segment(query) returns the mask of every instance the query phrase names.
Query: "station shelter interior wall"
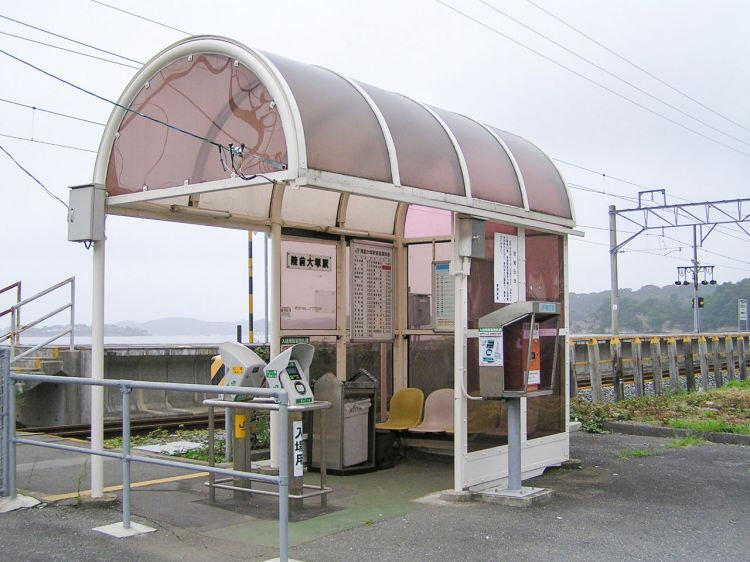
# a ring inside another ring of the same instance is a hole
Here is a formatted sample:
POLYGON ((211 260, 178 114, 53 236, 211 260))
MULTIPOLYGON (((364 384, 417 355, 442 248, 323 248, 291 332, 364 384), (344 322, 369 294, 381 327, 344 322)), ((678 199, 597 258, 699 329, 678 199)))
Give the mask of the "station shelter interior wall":
MULTIPOLYGON (((336 240, 320 240, 287 238, 282 241, 282 329, 286 331, 298 329, 308 333, 336 329, 336 291, 345 290, 347 325, 349 306, 348 274, 343 288, 336 285, 336 240), (290 255, 328 259, 329 270, 311 270, 290 267, 290 255)), ((404 232, 416 241, 404 238, 407 255, 407 285, 409 295, 426 295, 432 303, 432 265, 434 261, 448 261, 451 256, 452 213, 445 211, 415 207, 407 212, 404 232)), ((427 395, 441 388, 452 388, 454 383, 453 333, 433 331, 432 323, 420 324, 410 309, 406 318, 407 365, 407 385, 419 388, 427 395)), ((526 299, 562 302, 564 295, 563 238, 557 235, 527 230, 525 236, 526 257, 525 261, 526 299)), ((564 354, 564 338, 545 336, 555 324, 542 324, 543 371, 552 370, 553 347, 559 344, 553 395, 528 398, 526 414, 527 437, 531 439, 565 431, 564 354)), ((494 302, 494 233, 519 234, 516 227, 488 222, 485 226, 485 259, 472 258, 468 287, 468 329, 477 329, 480 317, 504 306, 494 302)), ((504 403, 493 401, 468 401, 469 452, 507 444, 507 409, 504 403)), ((393 343, 346 342, 346 377, 363 367, 383 383, 381 390, 389 399, 393 392, 393 343)), ((310 336, 316 352, 311 371, 312 381, 328 372, 336 372, 336 335, 310 336)), ((478 341, 470 337, 467 343, 467 393, 478 395, 478 341)), ((376 406, 379 420, 387 416, 378 402, 376 406)), ((349 257, 347 245, 343 267, 348 273, 349 257)))

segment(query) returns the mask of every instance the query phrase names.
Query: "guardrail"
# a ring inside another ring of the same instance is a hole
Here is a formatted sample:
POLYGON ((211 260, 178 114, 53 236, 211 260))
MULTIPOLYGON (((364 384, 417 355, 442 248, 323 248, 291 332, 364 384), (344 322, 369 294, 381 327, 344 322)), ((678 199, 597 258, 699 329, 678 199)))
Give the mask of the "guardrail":
POLYGON ((8 332, 0 335, 0 342, 10 339, 10 362, 13 363, 32 354, 41 348, 69 334, 69 348, 72 352, 74 348, 75 306, 75 277, 70 277, 56 284, 25 299, 21 300, 21 282, 19 281, 0 290, 0 294, 15 287, 17 291, 17 302, 8 309, 0 313, 0 317, 10 314, 10 328, 8 332), (51 337, 17 355, 16 348, 20 343, 20 336, 26 330, 66 310, 70 311, 69 325, 65 328, 51 337), (70 301, 61 306, 26 324, 21 324, 21 308, 66 285, 70 285, 70 301))
POLYGON ((89 455, 122 460, 122 529, 131 530, 130 462, 138 462, 246 479, 271 484, 278 486, 279 510, 279 535, 280 561, 288 561, 289 477, 289 438, 279 438, 279 472, 277 476, 136 455, 131 453, 130 434, 130 395, 133 389, 143 389, 199 392, 213 395, 228 394, 255 397, 272 398, 279 410, 279 435, 287 436, 289 432, 288 394, 284 389, 267 389, 190 384, 181 384, 111 379, 97 379, 14 373, 10 371, 9 349, 0 349, 1 416, 0 449, 2 456, 0 484, 2 495, 14 500, 17 494, 16 483, 16 445, 30 445, 89 455), (122 452, 97 450, 54 443, 42 442, 17 437, 15 419, 15 382, 26 381, 119 388, 122 398, 122 452))
POLYGON ((610 384, 614 387, 614 400, 625 398, 625 382, 632 382, 634 386, 634 396, 640 397, 650 393, 660 395, 668 390, 674 392, 684 389, 690 392, 699 388, 721 387, 726 381, 747 379, 750 344, 747 333, 732 333, 720 334, 684 334, 644 336, 630 335, 616 337, 606 336, 570 336, 571 348, 569 370, 572 394, 590 387, 592 401, 601 402, 604 398, 603 387, 610 384))

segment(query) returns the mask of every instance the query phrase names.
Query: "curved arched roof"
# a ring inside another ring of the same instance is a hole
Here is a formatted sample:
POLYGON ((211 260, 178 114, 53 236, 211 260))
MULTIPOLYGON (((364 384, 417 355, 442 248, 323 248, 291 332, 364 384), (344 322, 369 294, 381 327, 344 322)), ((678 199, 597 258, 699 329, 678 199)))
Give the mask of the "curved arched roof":
POLYGON ((357 228, 369 211, 386 214, 380 221, 364 220, 380 224, 381 232, 393 234, 398 203, 417 204, 566 232, 575 226, 570 194, 554 163, 538 148, 523 138, 456 113, 422 104, 405 96, 349 79, 332 71, 259 51, 223 37, 193 37, 172 45, 153 58, 130 82, 108 122, 98 153, 94 182, 106 184, 109 212, 197 222, 186 217, 225 218, 228 227, 267 223, 272 219, 275 196, 270 180, 285 180, 296 189, 286 189, 278 203, 281 221, 286 225, 357 228))

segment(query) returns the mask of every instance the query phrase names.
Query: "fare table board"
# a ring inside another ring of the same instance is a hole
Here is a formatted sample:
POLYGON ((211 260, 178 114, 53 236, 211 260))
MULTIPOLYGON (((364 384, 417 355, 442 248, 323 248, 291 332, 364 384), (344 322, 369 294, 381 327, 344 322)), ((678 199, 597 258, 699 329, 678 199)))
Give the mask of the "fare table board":
POLYGON ((352 341, 384 342, 393 340, 393 257, 394 253, 392 245, 365 241, 354 241, 350 242, 350 301, 351 305, 350 322, 350 336, 352 341))
POLYGON ((450 272, 450 265, 448 261, 437 261, 433 263, 433 273, 432 277, 433 289, 433 329, 436 331, 453 331, 455 318, 455 278, 450 272))

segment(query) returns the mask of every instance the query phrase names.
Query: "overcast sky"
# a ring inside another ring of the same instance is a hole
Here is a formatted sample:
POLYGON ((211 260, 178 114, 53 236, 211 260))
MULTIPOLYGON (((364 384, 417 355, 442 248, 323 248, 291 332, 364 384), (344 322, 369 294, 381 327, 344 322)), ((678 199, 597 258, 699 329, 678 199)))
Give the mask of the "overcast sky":
MULTIPOLYGON (((612 55, 525 0, 444 0, 465 14, 674 122, 668 121, 543 58, 434 0, 360 2, 319 0, 315 2, 179 1, 109 0, 121 8, 195 34, 218 34, 300 61, 322 65, 346 75, 482 121, 529 138, 552 157, 603 173, 608 177, 558 163, 569 184, 634 198, 639 190, 665 188, 671 203, 750 197, 750 72, 747 33, 750 3, 743 0, 694 1, 682 0, 534 1, 535 3, 724 117, 694 103, 612 55), (491 9, 489 4, 706 124, 702 124, 606 74, 491 9)), ((114 217, 108 218, 106 321, 145 320, 167 316, 191 316, 208 320, 237 320, 246 316, 246 236, 245 232, 114 217)), ((78 321, 90 322, 91 252, 66 240, 66 211, 4 154, 0 155, 0 287, 22 279, 26 295, 74 274, 78 287, 78 321)), ((4 2, 0 14, 143 62, 186 35, 87 0, 4 2)), ((6 35, 11 34, 119 60, 0 18, 0 48, 110 99, 116 99, 136 70, 54 49, 6 35)), ((624 199, 573 189, 577 219, 587 238, 570 242, 570 290, 584 292, 609 289, 607 205, 632 206, 624 199)), ((105 123, 112 107, 55 81, 0 54, 0 98, 105 123)), ((67 202, 67 187, 91 181, 95 154, 0 136, 0 144, 56 195, 67 202)), ((620 258, 621 287, 674 283, 677 266, 690 264, 690 231, 666 232, 680 241, 642 235, 620 258)), ((0 134, 96 150, 102 127, 0 102, 0 134)), ((736 229, 713 233, 700 253, 700 262, 716 266, 715 277, 720 283, 750 277, 749 238, 736 229)))

